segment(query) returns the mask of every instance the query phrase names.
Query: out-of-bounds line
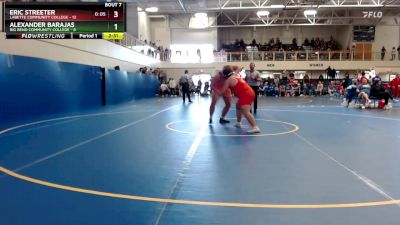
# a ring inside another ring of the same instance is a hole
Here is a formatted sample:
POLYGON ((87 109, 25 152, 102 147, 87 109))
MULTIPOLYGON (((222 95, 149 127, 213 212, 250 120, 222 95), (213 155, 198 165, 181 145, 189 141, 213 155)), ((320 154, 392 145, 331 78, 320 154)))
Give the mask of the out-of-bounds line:
MULTIPOLYGON (((395 199, 385 192, 382 187, 381 187, 377 184, 368 178, 351 169, 339 161, 315 145, 310 141, 301 135, 296 132, 294 132, 294 136, 295 134, 296 136, 321 154, 328 159, 332 161, 339 166, 353 175, 358 179, 368 186, 370 188, 385 198, 392 201, 395 201, 395 199)), ((275 119, 271 116, 268 116, 273 119, 275 119)), ((398 203, 397 206, 400 206, 398 203)), ((284 126, 286 125, 281 125, 284 126)))
MULTIPOLYGON (((175 182, 168 195, 167 199, 171 199, 171 198, 176 192, 179 186, 182 182, 182 179, 187 170, 188 170, 200 144, 202 139, 205 135, 206 130, 207 126, 205 124, 200 130, 198 133, 189 149, 183 162, 183 165, 181 170, 178 174, 178 176, 175 182)), ((164 213, 169 203, 165 203, 161 209, 159 214, 155 222, 155 225, 159 224, 164 213)))
POLYGON ((112 115, 121 114, 126 114, 131 113, 140 112, 142 111, 133 110, 130 110, 126 111, 120 111, 112 112, 98 113, 81 115, 69 116, 57 118, 50 119, 33 122, 20 125, 5 129, 0 131, 0 135, 7 133, 11 131, 19 129, 25 127, 32 126, 43 123, 58 121, 62 120, 66 120, 70 119, 91 117, 102 116, 112 115))
POLYGON ((38 126, 39 127, 34 127, 22 130, 16 131, 12 133, 8 133, 1 135, 0 134, 0 138, 8 137, 13 136, 24 133, 35 130, 43 129, 43 128, 56 126, 59 125, 73 122, 78 120, 81 118, 74 118, 76 119, 71 119, 59 122, 46 125, 38 126))
POLYGON ((317 111, 301 110, 289 110, 271 109, 259 109, 257 110, 269 111, 286 112, 305 113, 325 114, 328 115, 346 116, 359 117, 370 118, 381 119, 397 121, 400 121, 400 119, 388 117, 375 116, 371 115, 350 114, 348 113, 337 113, 321 111, 317 111))
POLYGON ((0 171, 12 177, 29 182, 36 184, 54 188, 62 190, 99 196, 131 200, 152 202, 177 204, 194 205, 206 206, 227 207, 250 208, 264 208, 287 209, 318 209, 341 208, 369 207, 376 206, 382 206, 389 205, 400 204, 400 200, 378 201, 373 202, 351 203, 329 204, 267 204, 245 203, 221 202, 214 202, 198 201, 186 200, 168 199, 139 196, 122 194, 112 193, 80 188, 62 185, 44 181, 25 176, 11 171, 3 167, 0 167, 0 171))
POLYGON ((149 119, 161 113, 169 110, 177 106, 172 106, 152 114, 143 118, 127 124, 99 135, 69 147, 61 150, 55 153, 49 155, 40 159, 34 161, 25 165, 20 167, 13 170, 15 172, 17 172, 35 165, 65 153, 74 149, 99 139, 116 132, 136 124, 148 119, 149 119))
MULTIPOLYGON (((368 178, 351 169, 327 153, 316 146, 307 139, 297 133, 293 133, 299 138, 326 157, 327 158, 335 163, 356 177, 365 184, 373 190, 385 198, 392 201, 395 201, 395 199, 385 192, 382 187, 381 187, 377 184, 368 178)), ((399 206, 400 206, 400 205, 396 205, 399 206)))

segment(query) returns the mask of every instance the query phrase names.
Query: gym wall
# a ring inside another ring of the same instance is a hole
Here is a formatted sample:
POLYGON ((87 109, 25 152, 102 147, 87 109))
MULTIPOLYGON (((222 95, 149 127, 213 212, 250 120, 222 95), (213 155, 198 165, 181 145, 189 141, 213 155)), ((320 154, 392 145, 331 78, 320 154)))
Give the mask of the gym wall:
POLYGON ((60 62, 49 60, 30 57, 0 54, 0 119, 13 118, 20 118, 50 114, 80 111, 101 106, 102 102, 101 95, 101 68, 97 67, 79 64, 60 62))
POLYGON ((141 98, 153 97, 158 87, 158 81, 156 77, 152 75, 142 75, 135 73, 129 73, 122 71, 105 70, 105 80, 102 79, 103 75, 103 71, 101 67, 73 63, 59 62, 45 59, 14 55, 0 54, 0 124, 7 121, 15 121, 28 120, 31 118, 44 117, 54 114, 64 114, 77 113, 81 114, 85 111, 101 108, 104 103, 110 104, 114 104, 141 98))
POLYGON ((153 75, 134 73, 124 71, 110 70, 105 70, 106 92, 106 101, 107 105, 120 103, 128 101, 135 99, 140 99, 145 98, 154 97, 159 85, 157 77, 153 75))

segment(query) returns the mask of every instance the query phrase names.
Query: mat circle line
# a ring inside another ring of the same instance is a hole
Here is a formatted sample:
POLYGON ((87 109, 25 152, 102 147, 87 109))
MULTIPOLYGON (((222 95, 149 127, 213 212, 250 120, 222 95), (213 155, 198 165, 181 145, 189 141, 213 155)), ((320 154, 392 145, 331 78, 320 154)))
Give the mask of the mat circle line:
MULTIPOLYGON (((251 208, 263 208, 286 209, 318 209, 341 208, 375 207, 377 206, 394 205, 400 204, 400 200, 391 200, 367 202, 322 204, 272 204, 252 203, 218 202, 171 199, 148 197, 122 194, 92 190, 58 184, 37 179, 16 173, 4 167, 0 167, 0 172, 1 172, 17 179, 28 182, 61 190, 92 195, 99 196, 122 199, 162 203, 209 206, 226 207, 251 208)), ((20 125, 3 130, 0 131, 0 135, 20 128, 47 122, 49 122, 84 117, 107 115, 125 113, 129 113, 129 111, 124 111, 122 112, 115 112, 91 114, 72 116, 39 121, 20 125)), ((384 117, 379 117, 359 115, 361 117, 373 118, 391 120, 400 121, 399 119, 384 117)), ((351 114, 337 113, 333 113, 331 115, 355 116, 351 114)), ((329 114, 328 113, 313 111, 307 111, 312 113, 329 114)), ((293 110, 283 110, 282 111, 297 112, 293 110)), ((269 111, 281 111, 280 110, 272 110, 269 111)), ((305 111, 296 111, 299 112, 307 112, 305 111)))
POLYGON ((171 199, 140 196, 130 195, 99 191, 63 185, 49 182, 33 178, 16 173, 3 167, 0 167, 0 171, 12 177, 28 182, 61 190, 98 196, 139 201, 162 203, 180 204, 187 205, 213 206, 218 207, 254 208, 262 208, 285 209, 316 209, 339 208, 350 208, 365 207, 380 206, 400 204, 400 200, 392 200, 369 202, 348 203, 328 204, 273 204, 251 203, 220 202, 201 201, 189 200, 171 199))
MULTIPOLYGON (((295 124, 294 124, 287 122, 275 120, 257 119, 255 120, 258 120, 270 122, 284 124, 293 127, 293 129, 288 131, 275 133, 268 133, 262 134, 264 133, 256 134, 222 134, 204 133, 204 135, 209 136, 233 137, 244 136, 253 136, 257 137, 274 136, 289 134, 297 131, 301 128, 295 124)), ((196 132, 184 131, 176 129, 171 127, 171 125, 190 121, 191 120, 177 120, 179 121, 174 121, 169 123, 165 125, 166 129, 176 132, 186 134, 195 135, 199 134, 196 132)))

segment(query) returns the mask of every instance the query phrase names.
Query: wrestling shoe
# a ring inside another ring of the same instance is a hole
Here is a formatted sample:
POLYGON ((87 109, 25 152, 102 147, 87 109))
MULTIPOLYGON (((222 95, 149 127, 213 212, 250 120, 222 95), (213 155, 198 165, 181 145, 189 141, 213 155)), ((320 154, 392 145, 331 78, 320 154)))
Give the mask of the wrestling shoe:
POLYGON ((228 120, 223 119, 225 118, 220 118, 219 123, 223 124, 228 123, 230 123, 230 121, 228 120))
POLYGON ((259 133, 262 131, 257 127, 256 127, 252 129, 247 131, 247 134, 252 134, 259 133))

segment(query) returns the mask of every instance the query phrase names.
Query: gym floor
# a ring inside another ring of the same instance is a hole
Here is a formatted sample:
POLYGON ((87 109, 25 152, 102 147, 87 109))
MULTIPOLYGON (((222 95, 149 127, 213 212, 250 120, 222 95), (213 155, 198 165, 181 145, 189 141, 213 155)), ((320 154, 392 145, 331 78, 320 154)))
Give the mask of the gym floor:
POLYGON ((260 97, 256 120, 263 133, 250 136, 245 134, 248 125, 241 129, 234 127, 235 110, 232 106, 229 116, 232 122, 226 125, 217 123, 223 100, 219 101, 212 126, 208 124, 208 114, 209 98, 193 97, 194 103, 182 104, 181 98, 162 98, 138 101, 97 111, 71 115, 59 115, 27 121, 9 122, 0 126, 0 225, 48 224, 66 225, 89 224, 187 225, 206 224, 225 224, 229 225, 256 224, 290 225, 295 224, 330 224, 400 225, 400 109, 397 104, 392 110, 364 110, 341 107, 339 99, 324 97, 260 97))

